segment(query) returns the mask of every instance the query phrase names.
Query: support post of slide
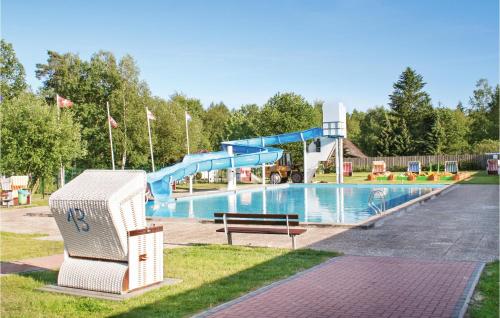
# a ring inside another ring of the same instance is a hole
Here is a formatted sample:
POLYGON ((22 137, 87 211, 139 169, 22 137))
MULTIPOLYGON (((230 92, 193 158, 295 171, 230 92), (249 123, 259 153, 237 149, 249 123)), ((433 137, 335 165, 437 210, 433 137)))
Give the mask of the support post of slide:
POLYGON ((335 157, 336 175, 336 183, 339 184, 340 182, 340 170, 339 149, 340 139, 341 138, 337 137, 335 148, 335 157))
MULTIPOLYGON (((262 186, 265 186, 266 173, 265 168, 265 163, 262 163, 262 186)), ((264 147, 265 147, 265 142, 263 138, 261 136, 261 146, 264 147)))
POLYGON ((233 150, 233 146, 227 146, 227 151, 230 156, 231 156, 230 161, 231 159, 231 168, 227 169, 227 180, 228 184, 227 189, 230 190, 235 190, 236 188, 236 172, 234 166, 234 158, 232 158, 234 154, 233 150))
POLYGON ((307 152, 307 143, 304 139, 303 144, 303 161, 304 168, 303 166, 304 172, 304 178, 303 183, 308 183, 308 171, 307 152))
POLYGON ((341 185, 344 181, 343 170, 343 139, 341 136, 339 139, 338 137, 339 157, 339 182, 341 185))
POLYGON ((193 177, 191 174, 189 177, 189 193, 192 194, 193 192, 193 177))
POLYGON ((262 167, 262 185, 265 186, 265 172, 266 174, 265 169, 265 165, 263 162, 262 167))

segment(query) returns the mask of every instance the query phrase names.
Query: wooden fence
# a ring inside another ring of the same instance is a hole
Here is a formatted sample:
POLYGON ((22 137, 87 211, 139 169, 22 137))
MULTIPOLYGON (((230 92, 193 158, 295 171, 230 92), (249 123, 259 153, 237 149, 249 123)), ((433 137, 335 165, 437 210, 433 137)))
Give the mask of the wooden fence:
POLYGON ((482 170, 486 169, 487 160, 490 156, 482 154, 466 154, 462 155, 440 155, 418 156, 381 157, 355 158, 344 158, 344 162, 353 162, 353 171, 371 171, 372 165, 372 161, 385 161, 388 171, 406 171, 408 161, 420 161, 423 167, 428 168, 431 163, 434 171, 438 162, 442 168, 445 161, 458 161, 459 169, 462 170, 482 170))

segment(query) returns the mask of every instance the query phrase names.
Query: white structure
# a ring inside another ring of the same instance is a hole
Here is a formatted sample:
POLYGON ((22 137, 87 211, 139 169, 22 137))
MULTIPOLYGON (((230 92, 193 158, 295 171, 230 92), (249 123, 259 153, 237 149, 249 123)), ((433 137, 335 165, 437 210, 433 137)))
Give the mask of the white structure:
POLYGON ((305 154, 304 175, 304 183, 310 183, 312 180, 320 162, 328 160, 336 149, 337 142, 337 138, 325 137, 321 137, 316 139, 308 145, 307 150, 305 154))
POLYGON ((145 205, 146 175, 145 171, 109 170, 87 170, 50 196, 49 205, 64 240, 65 250, 65 259, 58 274, 58 285, 67 287, 118 294, 122 294, 163 281, 163 230, 161 226, 147 227, 145 215, 145 205))
POLYGON ((338 103, 336 106, 330 103, 326 103, 323 107, 323 134, 326 138, 327 136, 336 139, 335 148, 336 172, 336 183, 343 183, 343 138, 347 138, 346 115, 346 111, 344 106, 342 103, 338 103))

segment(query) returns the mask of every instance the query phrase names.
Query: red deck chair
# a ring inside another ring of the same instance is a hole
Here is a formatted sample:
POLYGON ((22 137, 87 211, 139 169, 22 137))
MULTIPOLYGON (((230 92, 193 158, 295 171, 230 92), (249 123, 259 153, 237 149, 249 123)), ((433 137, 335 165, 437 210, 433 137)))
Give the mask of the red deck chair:
POLYGON ((353 169, 352 162, 344 162, 343 165, 343 176, 352 176, 353 173, 353 169))
POLYGON ((490 175, 498 175, 499 164, 499 160, 497 159, 488 159, 487 162, 487 173, 490 175))

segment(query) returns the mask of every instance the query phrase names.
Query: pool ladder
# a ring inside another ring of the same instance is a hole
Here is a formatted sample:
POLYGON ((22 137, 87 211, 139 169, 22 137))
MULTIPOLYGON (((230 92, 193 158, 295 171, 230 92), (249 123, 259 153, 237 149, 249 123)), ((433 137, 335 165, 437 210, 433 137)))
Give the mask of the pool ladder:
POLYGON ((376 213, 377 214, 379 214, 386 210, 386 200, 384 192, 381 190, 373 190, 370 194, 368 201, 368 206, 372 208, 376 213), (379 206, 375 203, 375 199, 378 194, 378 197, 381 201, 381 205, 379 206))

